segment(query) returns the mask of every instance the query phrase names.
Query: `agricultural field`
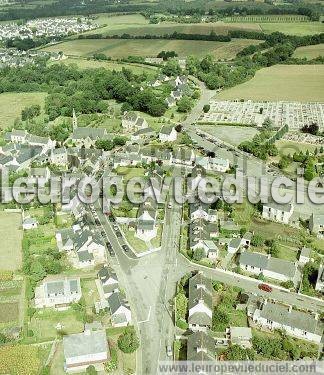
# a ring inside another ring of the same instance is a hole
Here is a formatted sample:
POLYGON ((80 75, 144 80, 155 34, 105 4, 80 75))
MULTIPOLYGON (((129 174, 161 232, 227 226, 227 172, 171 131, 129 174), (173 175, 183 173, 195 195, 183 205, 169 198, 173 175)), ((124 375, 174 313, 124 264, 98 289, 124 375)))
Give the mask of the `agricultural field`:
POLYGON ((266 33, 270 33, 278 31, 290 35, 296 35, 300 36, 305 35, 318 34, 324 32, 324 24, 320 22, 306 22, 284 23, 278 22, 276 23, 260 23, 259 25, 262 31, 266 33))
POLYGON ((222 21, 214 23, 206 23, 186 24, 166 22, 154 25, 146 25, 139 27, 129 27, 129 26, 117 29, 108 30, 104 35, 120 35, 126 33, 133 35, 141 36, 147 34, 158 35, 171 34, 175 32, 181 33, 196 34, 210 34, 213 30, 216 34, 227 35, 229 31, 234 30, 261 31, 260 25, 253 23, 226 23, 222 21))
POLYGON ((282 22, 286 23, 291 22, 308 22, 309 20, 310 19, 306 16, 300 15, 249 15, 245 16, 238 16, 228 17, 224 19, 227 22, 238 22, 259 23, 269 22, 271 23, 282 22))
POLYGON ((51 52, 58 52, 62 51, 66 56, 74 56, 89 57, 96 53, 102 53, 112 58, 119 58, 126 57, 130 55, 141 56, 155 56, 163 50, 173 50, 177 52, 180 57, 185 57, 189 55, 194 55, 199 57, 203 57, 207 54, 211 54, 217 59, 231 59, 235 57, 237 53, 247 46, 253 44, 258 44, 260 41, 245 39, 239 39, 228 42, 198 41, 168 40, 154 40, 154 44, 151 40, 138 40, 116 39, 107 40, 103 39, 92 40, 75 40, 61 43, 45 47, 44 50, 51 52))
POLYGON ((250 140, 258 133, 258 130, 252 127, 229 126, 225 125, 200 125, 199 128, 208 133, 214 136, 216 136, 223 141, 233 145, 238 146, 241 142, 245 141, 250 140))
POLYGON ((324 101, 324 92, 323 88, 324 78, 324 65, 276 65, 269 68, 265 68, 258 71, 253 79, 237 86, 224 91, 218 94, 217 98, 221 100, 232 100, 236 99, 276 101, 280 100, 308 102, 324 101))
POLYGON ((109 70, 113 70, 120 71, 124 68, 131 70, 135 74, 141 74, 144 72, 150 76, 156 75, 157 68, 153 66, 137 64, 130 64, 121 62, 109 61, 97 61, 93 59, 79 58, 67 58, 59 63, 68 65, 71 64, 76 64, 80 69, 97 68, 104 68, 109 70))
POLYGON ((38 104, 43 108, 46 95, 46 93, 36 92, 31 93, 4 93, 0 94, 0 129, 4 129, 8 127, 13 125, 16 118, 20 117, 22 109, 23 109, 27 106, 38 104))
POLYGON ((0 253, 0 269, 4 270, 15 271, 21 268, 22 260, 21 244, 22 240, 23 233, 21 227, 21 214, 17 213, 12 213, 0 212, 0 236, 1 240, 0 253))
POLYGON ((297 48, 294 53, 293 56, 293 57, 300 58, 312 59, 320 56, 324 56, 324 44, 320 44, 318 45, 311 45, 297 48))
POLYGON ((14 346, 0 346, 0 374, 36 375, 40 373, 41 365, 41 355, 40 350, 37 346, 18 345, 14 346))

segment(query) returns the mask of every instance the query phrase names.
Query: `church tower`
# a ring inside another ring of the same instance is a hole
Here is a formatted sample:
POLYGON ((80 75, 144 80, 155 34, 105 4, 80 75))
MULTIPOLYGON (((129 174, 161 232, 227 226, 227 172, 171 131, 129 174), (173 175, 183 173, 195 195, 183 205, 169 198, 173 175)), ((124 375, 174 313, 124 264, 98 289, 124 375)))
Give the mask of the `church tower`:
POLYGON ((72 123, 73 127, 73 131, 78 127, 77 118, 74 107, 73 110, 73 118, 72 123))

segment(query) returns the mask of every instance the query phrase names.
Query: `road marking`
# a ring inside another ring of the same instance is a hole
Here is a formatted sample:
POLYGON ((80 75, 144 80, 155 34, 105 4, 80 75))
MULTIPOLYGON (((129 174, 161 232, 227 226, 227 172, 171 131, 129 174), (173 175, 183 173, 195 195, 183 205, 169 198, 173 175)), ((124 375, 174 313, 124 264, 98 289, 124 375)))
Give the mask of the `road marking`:
POLYGON ((152 306, 150 306, 149 309, 148 315, 146 320, 138 321, 137 324, 145 323, 149 321, 150 319, 152 306))

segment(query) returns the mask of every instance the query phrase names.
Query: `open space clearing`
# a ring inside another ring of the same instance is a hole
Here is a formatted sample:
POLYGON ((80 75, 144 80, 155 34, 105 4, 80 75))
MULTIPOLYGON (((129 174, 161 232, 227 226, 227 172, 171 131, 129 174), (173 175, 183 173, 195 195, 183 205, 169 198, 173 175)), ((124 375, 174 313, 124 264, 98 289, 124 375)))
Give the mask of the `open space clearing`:
POLYGON ((4 93, 0 94, 0 129, 4 129, 8 127, 13 125, 16 118, 20 117, 22 109, 30 105, 39 104, 43 109, 46 93, 36 92, 32 93, 4 93))
POLYGON ((258 71, 253 79, 230 89, 224 91, 217 95, 216 99, 225 100, 243 99, 248 100, 283 101, 320 102, 324 102, 324 92, 323 88, 324 80, 324 65, 276 65, 269 68, 265 68, 258 71))
POLYGON ((293 56, 293 57, 302 58, 311 59, 315 58, 319 56, 324 56, 324 44, 320 44, 316 45, 311 45, 297 48, 294 53, 293 56))
POLYGON ((259 25, 262 31, 266 33, 270 33, 278 31, 290 35, 304 35, 319 34, 324 32, 324 24, 320 22, 305 22, 287 23, 283 23, 280 22, 276 23, 260 23, 259 25))
POLYGON ((1 323, 17 322, 19 317, 19 303, 17 302, 6 302, 4 303, 0 303, 0 323, 3 324, 1 323))
POLYGON ((199 128, 208 133, 215 136, 223 141, 235 146, 239 145, 243 141, 251 140, 258 132, 257 128, 249 127, 232 126, 224 125, 200 125, 199 128))
POLYGON ((95 53, 102 53, 113 58, 119 58, 126 57, 130 55, 141 56, 149 56, 154 57, 163 50, 167 50, 176 51, 180 57, 186 57, 190 55, 201 57, 210 54, 219 59, 231 59, 235 57, 237 53, 247 46, 253 44, 257 44, 261 41, 246 39, 239 39, 228 42, 170 40, 166 39, 160 40, 145 40, 108 39, 89 40, 75 40, 61 43, 45 47, 44 50, 51 52, 58 52, 62 51, 66 56, 78 56, 87 57, 91 56, 95 53))
POLYGON ((21 215, 18 213, 12 213, 0 212, 0 236, 1 240, 0 253, 0 269, 5 270, 15 271, 21 267, 22 260, 21 247, 22 241, 22 237, 23 233, 21 227, 21 215))
POLYGON ((59 62, 62 64, 76 64, 79 68, 83 69, 94 68, 103 68, 111 70, 121 71, 124 68, 129 69, 135 74, 141 74, 145 72, 149 74, 156 74, 157 68, 153 66, 137 64, 130 64, 121 62, 109 61, 99 61, 91 59, 79 58, 69 58, 59 62))
POLYGON ((305 152, 308 150, 309 152, 313 152, 317 147, 317 146, 309 144, 301 143, 285 140, 279 140, 275 142, 280 154, 281 155, 288 155, 288 154, 292 155, 296 152, 301 152, 299 151, 305 152))

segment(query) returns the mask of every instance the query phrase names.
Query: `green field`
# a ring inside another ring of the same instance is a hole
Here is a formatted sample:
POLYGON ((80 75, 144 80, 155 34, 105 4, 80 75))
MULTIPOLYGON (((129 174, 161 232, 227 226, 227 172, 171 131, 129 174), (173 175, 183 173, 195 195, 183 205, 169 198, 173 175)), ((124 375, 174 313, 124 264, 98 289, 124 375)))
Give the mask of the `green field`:
POLYGON ((280 154, 281 155, 286 155, 290 154, 291 155, 296 152, 301 152, 299 151, 305 152, 308 150, 309 152, 313 152, 317 147, 317 146, 309 144, 293 142, 294 141, 280 140, 275 142, 280 154))
POLYGON ((21 266, 22 259, 21 248, 22 238, 21 219, 21 215, 18 213, 10 213, 0 212, 0 236, 1 240, 0 253, 0 269, 13 271, 19 269, 21 266))
POLYGON ((324 24, 320 22, 305 22, 287 23, 283 23, 280 22, 276 23, 260 23, 259 25, 264 32, 269 33, 278 31, 286 34, 293 35, 307 35, 323 33, 324 31, 324 24))
POLYGON ((311 45, 297 48, 294 53, 293 57, 302 58, 311 59, 315 58, 319 56, 324 56, 324 44, 319 44, 317 45, 311 45))
POLYGON ((258 133, 258 130, 252 127, 229 126, 227 125, 200 125, 199 128, 208 133, 215 136, 224 141, 237 147, 241 142, 245 141, 250 140, 258 133))
POLYGON ((124 33, 128 33, 132 35, 137 35, 139 36, 147 34, 158 35, 170 34, 176 32, 182 33, 205 34, 210 34, 211 30, 218 34, 226 35, 231 30, 261 31, 260 26, 256 23, 225 23, 222 21, 214 23, 204 23, 186 24, 170 22, 165 22, 158 24, 146 24, 141 25, 131 24, 116 24, 112 27, 106 27, 90 31, 91 34, 101 33, 105 35, 120 35, 124 33))
POLYGON ((271 101, 281 100, 306 102, 309 101, 324 101, 324 92, 323 88, 324 80, 324 65, 277 65, 269 68, 265 68, 258 71, 253 79, 237 86, 224 91, 217 95, 217 99, 231 100, 236 99, 266 100, 271 101))
POLYGON ((240 51, 248 45, 260 43, 260 41, 242 39, 234 40, 230 42, 196 41, 170 40, 138 40, 116 39, 107 40, 103 39, 92 40, 74 40, 45 47, 44 50, 53 52, 57 52, 61 51, 68 56, 78 56, 87 57, 91 56, 95 53, 102 53, 113 58, 119 58, 126 57, 130 55, 143 56, 155 56, 163 50, 173 50, 177 52, 180 57, 185 57, 189 55, 193 55, 201 57, 207 54, 211 54, 217 58, 222 59, 231 59, 240 51))
POLYGON ((35 104, 39 104, 43 108, 46 95, 45 93, 36 92, 32 93, 4 93, 0 94, 0 129, 4 129, 8 127, 13 125, 16 118, 20 117, 22 109, 28 106, 35 104))
POLYGON ((129 69, 135 74, 141 74, 145 72, 150 75, 156 75, 157 68, 153 66, 137 64, 130 64, 121 62, 109 61, 97 61, 92 59, 80 58, 68 58, 61 61, 60 64, 76 64, 79 68, 83 69, 92 68, 105 68, 111 70, 121 71, 123 67, 124 68, 129 69))

